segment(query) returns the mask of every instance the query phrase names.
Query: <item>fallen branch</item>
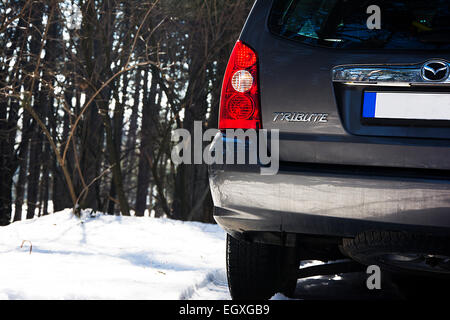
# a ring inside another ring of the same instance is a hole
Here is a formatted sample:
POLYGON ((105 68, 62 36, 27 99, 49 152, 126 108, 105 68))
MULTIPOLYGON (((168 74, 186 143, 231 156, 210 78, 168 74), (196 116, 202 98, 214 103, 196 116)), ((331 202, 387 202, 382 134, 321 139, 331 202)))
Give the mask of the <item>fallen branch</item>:
POLYGON ((33 253, 32 252, 32 246, 33 248, 31 241, 27 240, 23 240, 21 245, 20 248, 23 248, 24 245, 27 241, 30 245, 29 254, 33 253))

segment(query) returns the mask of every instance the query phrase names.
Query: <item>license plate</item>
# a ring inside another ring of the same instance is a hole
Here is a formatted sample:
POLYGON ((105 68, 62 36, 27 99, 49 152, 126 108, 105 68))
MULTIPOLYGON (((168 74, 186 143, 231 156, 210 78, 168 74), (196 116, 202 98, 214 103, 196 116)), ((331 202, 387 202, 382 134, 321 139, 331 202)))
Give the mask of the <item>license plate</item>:
POLYGON ((440 121, 445 120, 450 120, 450 93, 427 93, 383 92, 365 92, 364 96, 363 111, 362 115, 363 119, 379 119, 434 120, 440 121))

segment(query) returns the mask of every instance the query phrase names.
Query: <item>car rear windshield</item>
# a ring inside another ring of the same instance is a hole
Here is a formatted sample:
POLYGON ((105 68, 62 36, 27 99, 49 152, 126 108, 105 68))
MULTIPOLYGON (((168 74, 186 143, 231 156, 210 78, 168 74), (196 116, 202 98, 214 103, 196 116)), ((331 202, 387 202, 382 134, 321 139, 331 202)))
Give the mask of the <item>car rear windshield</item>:
POLYGON ((423 49, 428 50, 450 49, 450 0, 424 0, 380 1, 342 0, 275 0, 269 19, 269 27, 272 32, 286 38, 310 44, 338 48, 355 48, 370 49, 374 48, 397 49, 423 49))

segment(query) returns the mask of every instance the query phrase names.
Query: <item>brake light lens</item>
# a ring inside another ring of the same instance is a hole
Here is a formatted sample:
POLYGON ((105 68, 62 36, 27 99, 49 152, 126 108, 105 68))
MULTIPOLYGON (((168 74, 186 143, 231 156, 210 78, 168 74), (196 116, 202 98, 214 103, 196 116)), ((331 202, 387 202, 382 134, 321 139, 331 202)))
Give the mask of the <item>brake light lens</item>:
POLYGON ((258 63, 257 54, 250 48, 240 41, 238 41, 233 50, 226 70, 222 87, 219 117, 219 129, 257 129, 261 128, 259 91, 258 86, 258 63))

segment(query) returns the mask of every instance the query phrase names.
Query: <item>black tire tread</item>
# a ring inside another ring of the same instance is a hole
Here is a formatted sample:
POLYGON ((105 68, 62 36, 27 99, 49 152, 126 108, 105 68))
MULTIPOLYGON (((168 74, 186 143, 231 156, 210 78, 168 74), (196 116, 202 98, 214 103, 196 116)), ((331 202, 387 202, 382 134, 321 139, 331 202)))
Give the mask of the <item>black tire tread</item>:
POLYGON ((343 239, 342 247, 343 251, 353 259, 364 264, 378 264, 387 270, 396 272, 400 271, 421 274, 421 272, 404 270, 399 268, 381 263, 375 263, 370 260, 371 255, 376 255, 377 252, 408 253, 416 253, 442 255, 450 255, 450 238, 438 237, 426 234, 419 234, 397 231, 367 231, 359 234, 353 239, 343 239))
POLYGON ((423 234, 416 234, 404 232, 380 231, 367 231, 357 235, 354 239, 343 239, 343 247, 346 252, 355 253, 363 253, 367 251, 372 251, 375 249, 382 250, 406 252, 410 250, 417 252, 421 251, 432 254, 448 254, 450 251, 450 246, 449 239, 423 234))

